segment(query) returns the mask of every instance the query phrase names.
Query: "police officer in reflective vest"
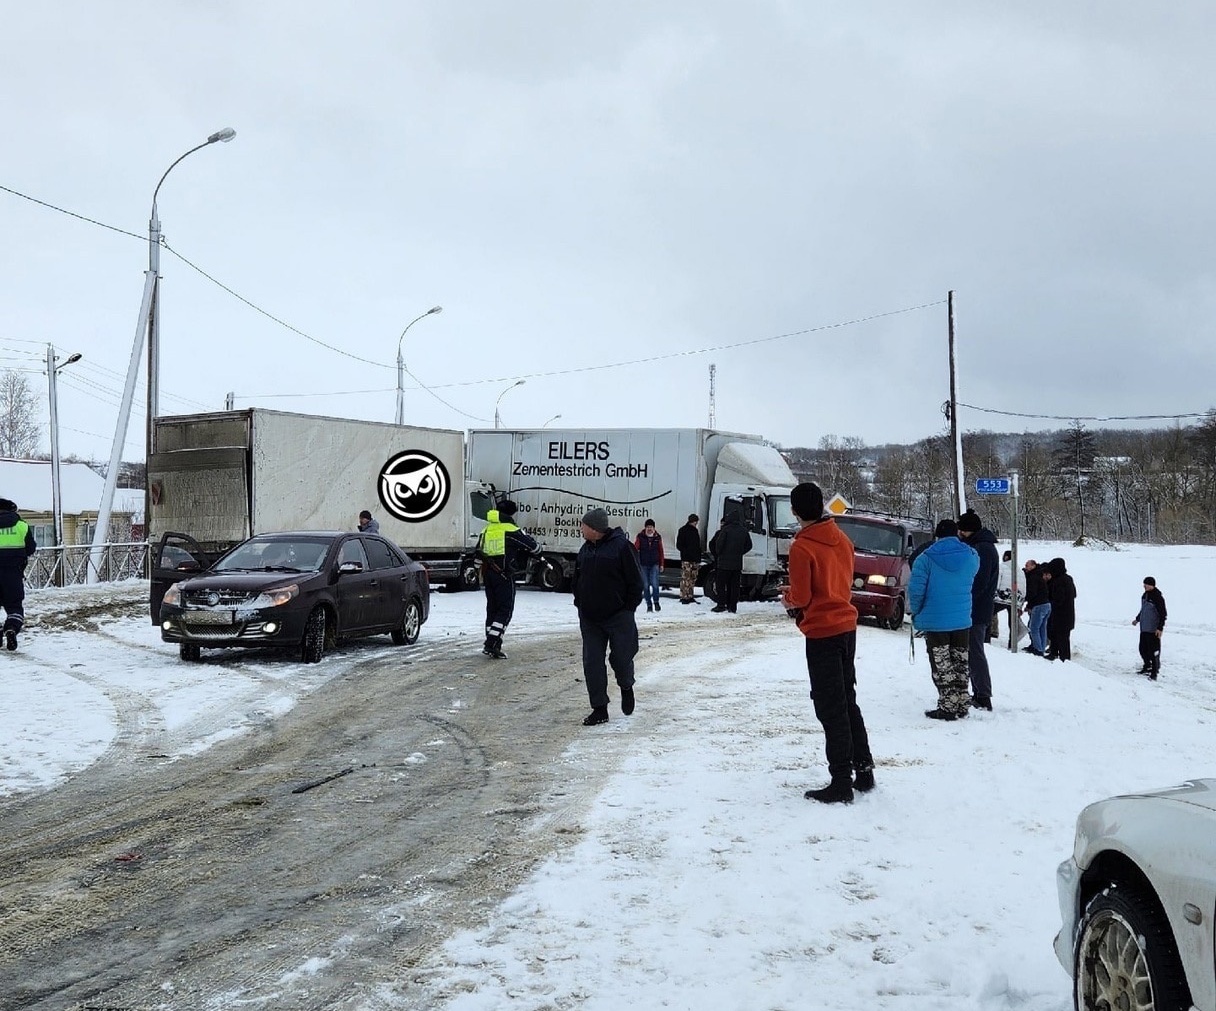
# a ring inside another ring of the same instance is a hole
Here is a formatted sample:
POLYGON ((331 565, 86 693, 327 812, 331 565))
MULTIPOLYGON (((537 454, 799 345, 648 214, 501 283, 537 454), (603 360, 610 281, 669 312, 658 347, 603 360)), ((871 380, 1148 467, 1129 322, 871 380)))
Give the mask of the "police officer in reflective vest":
POLYGON ((537 541, 512 522, 518 506, 510 500, 502 500, 497 509, 487 511, 488 525, 479 538, 478 553, 482 560, 482 578, 486 596, 486 637, 483 649, 485 655, 500 659, 506 658, 501 644, 513 614, 515 595, 514 575, 522 566, 528 556, 540 556, 537 541))
POLYGON ((33 533, 17 513, 15 503, 7 499, 0 499, 0 603, 6 614, 3 629, 4 644, 9 651, 17 649, 17 636, 24 624, 24 573, 28 559, 37 550, 33 533))

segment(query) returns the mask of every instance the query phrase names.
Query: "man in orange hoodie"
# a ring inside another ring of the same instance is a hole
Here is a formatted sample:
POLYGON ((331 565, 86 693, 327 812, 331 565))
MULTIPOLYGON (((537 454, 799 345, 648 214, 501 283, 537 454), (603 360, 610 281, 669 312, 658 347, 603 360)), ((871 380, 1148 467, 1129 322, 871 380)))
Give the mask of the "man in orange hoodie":
POLYGON ((874 788, 873 761, 864 720, 856 700, 855 651, 858 612, 851 602, 854 558, 853 546, 831 517, 823 515, 823 493, 815 483, 801 483, 791 491, 791 507, 801 526, 790 547, 788 585, 783 588, 783 603, 805 638, 806 656, 814 711, 823 728, 831 783, 821 789, 805 791, 805 799, 828 803, 852 803, 855 789, 864 792, 874 788))

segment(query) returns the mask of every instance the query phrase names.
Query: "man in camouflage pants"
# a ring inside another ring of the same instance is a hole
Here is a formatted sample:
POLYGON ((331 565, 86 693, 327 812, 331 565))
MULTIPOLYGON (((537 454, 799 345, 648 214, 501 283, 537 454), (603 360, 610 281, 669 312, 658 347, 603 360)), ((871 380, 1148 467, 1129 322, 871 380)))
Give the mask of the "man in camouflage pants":
POLYGON ((969 638, 971 622, 971 588, 980 563, 977 552, 959 539, 956 522, 951 519, 942 519, 935 530, 935 541, 914 560, 908 588, 908 598, 915 628, 924 632, 932 678, 938 692, 938 706, 924 714, 931 719, 951 721, 967 717, 970 708, 969 683, 969 638))
POLYGON ((699 518, 697 514, 690 514, 686 524, 677 531, 676 545, 681 561, 680 603, 685 604, 695 603, 694 587, 700 568, 702 556, 701 537, 698 528, 699 518))

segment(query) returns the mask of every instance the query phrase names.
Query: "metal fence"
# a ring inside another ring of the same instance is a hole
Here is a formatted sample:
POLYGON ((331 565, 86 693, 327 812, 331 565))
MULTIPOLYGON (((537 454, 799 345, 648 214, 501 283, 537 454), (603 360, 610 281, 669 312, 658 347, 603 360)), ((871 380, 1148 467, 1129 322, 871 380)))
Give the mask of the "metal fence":
POLYGON ((55 586, 70 586, 83 585, 89 582, 105 582, 136 578, 149 578, 149 546, 146 542, 105 544, 95 551, 91 545, 71 545, 39 549, 30 559, 25 572, 25 582, 28 588, 34 589, 55 586), (90 567, 93 571, 93 577, 90 581, 90 567))

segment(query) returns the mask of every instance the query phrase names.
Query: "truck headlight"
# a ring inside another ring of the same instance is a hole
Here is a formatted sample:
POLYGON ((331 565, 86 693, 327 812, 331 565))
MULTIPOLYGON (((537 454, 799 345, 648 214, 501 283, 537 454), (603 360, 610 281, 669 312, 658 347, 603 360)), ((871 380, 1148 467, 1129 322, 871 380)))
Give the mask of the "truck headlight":
POLYGON ((867 579, 867 583, 871 585, 880 585, 890 587, 895 586, 897 581, 893 576, 884 576, 880 574, 870 574, 867 579))
POLYGON ((299 588, 296 583, 285 587, 264 591, 250 601, 246 606, 254 609, 279 606, 287 603, 299 595, 299 588))
POLYGON ((180 605, 181 594, 179 586, 173 583, 166 591, 162 599, 162 603, 176 606, 180 605))

